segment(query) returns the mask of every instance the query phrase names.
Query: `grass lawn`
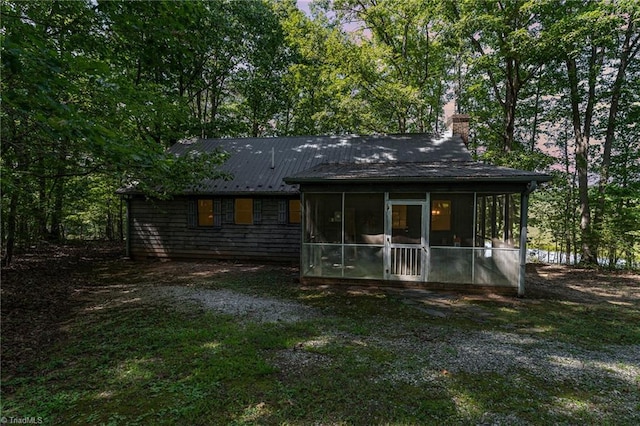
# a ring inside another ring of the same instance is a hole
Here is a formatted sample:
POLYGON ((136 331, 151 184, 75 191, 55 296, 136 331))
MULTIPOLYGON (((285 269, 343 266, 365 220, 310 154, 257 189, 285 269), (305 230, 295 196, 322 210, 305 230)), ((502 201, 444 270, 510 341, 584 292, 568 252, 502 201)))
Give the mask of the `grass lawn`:
POLYGON ((74 305, 69 315, 55 324, 57 337, 28 361, 2 373, 2 418, 16 422, 27 419, 46 424, 239 424, 601 424, 640 424, 640 307, 638 303, 639 279, 631 274, 620 278, 629 293, 624 299, 604 296, 581 301, 539 297, 520 299, 454 296, 436 307, 445 315, 431 315, 419 298, 409 301, 402 293, 376 289, 303 287, 296 283, 295 272, 286 268, 237 265, 106 261, 74 274, 74 305), (153 296, 156 288, 175 286, 214 292, 221 291, 299 304, 313 314, 294 321, 259 321, 216 310, 191 301, 153 296))

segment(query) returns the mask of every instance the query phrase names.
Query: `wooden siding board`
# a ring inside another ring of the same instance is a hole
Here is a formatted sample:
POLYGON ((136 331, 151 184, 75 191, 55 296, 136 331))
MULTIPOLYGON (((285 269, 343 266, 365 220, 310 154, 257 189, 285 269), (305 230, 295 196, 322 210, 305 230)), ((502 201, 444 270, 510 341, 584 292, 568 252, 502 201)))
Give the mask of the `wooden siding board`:
POLYGON ((278 224, 278 198, 262 198, 262 224, 246 225, 225 224, 221 227, 188 227, 188 198, 177 198, 170 201, 158 201, 148 202, 141 199, 131 200, 132 218, 130 237, 131 256, 149 257, 204 258, 271 260, 294 262, 299 261, 300 247, 300 226, 278 224))

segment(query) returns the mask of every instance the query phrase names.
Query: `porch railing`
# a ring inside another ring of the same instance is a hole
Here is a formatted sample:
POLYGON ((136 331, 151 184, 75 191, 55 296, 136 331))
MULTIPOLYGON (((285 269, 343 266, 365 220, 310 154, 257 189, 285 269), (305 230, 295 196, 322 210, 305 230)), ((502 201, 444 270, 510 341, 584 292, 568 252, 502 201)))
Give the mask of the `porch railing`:
POLYGON ((406 246, 402 247, 391 247, 391 268, 390 272, 392 275, 418 277, 422 275, 422 260, 421 256, 422 252, 422 248, 413 246, 406 246))
MULTIPOLYGON (((490 286, 517 286, 519 275, 519 248, 429 247, 425 256, 426 264, 422 265, 422 248, 413 246, 393 246, 390 252, 390 274, 397 277, 420 279, 424 277, 428 282, 471 284, 490 286)), ((302 261, 303 275, 310 277, 336 277, 370 279, 384 279, 384 249, 383 245, 318 243, 303 243, 302 261)))

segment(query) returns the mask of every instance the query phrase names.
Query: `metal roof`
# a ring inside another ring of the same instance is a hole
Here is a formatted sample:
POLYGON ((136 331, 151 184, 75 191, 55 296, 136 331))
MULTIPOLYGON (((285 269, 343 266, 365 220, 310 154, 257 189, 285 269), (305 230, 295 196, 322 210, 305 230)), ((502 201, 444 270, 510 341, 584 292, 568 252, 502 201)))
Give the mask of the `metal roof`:
POLYGON ((306 182, 367 181, 434 181, 488 178, 515 181, 533 180, 544 181, 541 174, 495 167, 475 162, 459 136, 438 137, 424 134, 403 134, 397 135, 351 136, 307 136, 260 138, 198 139, 178 142, 170 148, 170 152, 180 156, 192 151, 209 152, 220 149, 229 153, 229 157, 220 170, 229 173, 233 178, 227 181, 223 180, 207 179, 184 193, 189 194, 277 194, 298 193, 298 184, 306 182))
POLYGON ((345 181, 352 183, 396 182, 421 182, 425 183, 438 182, 463 182, 467 181, 482 182, 529 182, 533 180, 540 182, 548 181, 550 176, 539 173, 495 166, 473 161, 461 162, 445 161, 437 163, 407 163, 399 162, 387 164, 322 164, 285 179, 289 182, 302 183, 315 183, 345 181))

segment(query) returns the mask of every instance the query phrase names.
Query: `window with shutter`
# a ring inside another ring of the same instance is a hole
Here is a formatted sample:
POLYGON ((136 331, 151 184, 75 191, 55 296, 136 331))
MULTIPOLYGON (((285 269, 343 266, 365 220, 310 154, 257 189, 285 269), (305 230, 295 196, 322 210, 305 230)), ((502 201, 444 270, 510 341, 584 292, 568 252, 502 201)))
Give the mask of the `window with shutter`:
POLYGON ((222 215, 221 200, 216 198, 201 198, 197 199, 192 199, 188 201, 187 226, 191 228, 202 227, 222 227, 222 215))

